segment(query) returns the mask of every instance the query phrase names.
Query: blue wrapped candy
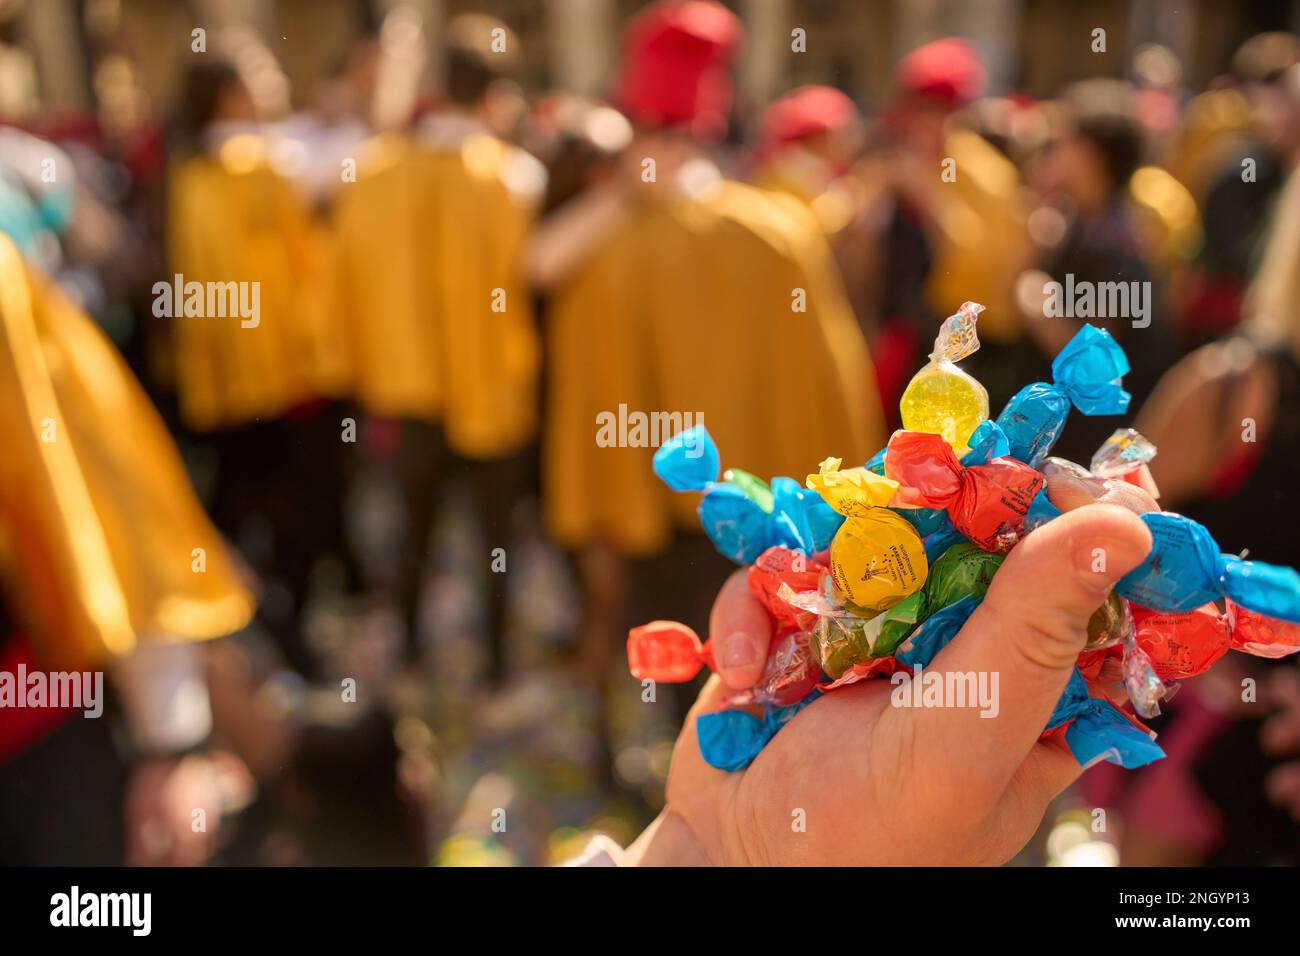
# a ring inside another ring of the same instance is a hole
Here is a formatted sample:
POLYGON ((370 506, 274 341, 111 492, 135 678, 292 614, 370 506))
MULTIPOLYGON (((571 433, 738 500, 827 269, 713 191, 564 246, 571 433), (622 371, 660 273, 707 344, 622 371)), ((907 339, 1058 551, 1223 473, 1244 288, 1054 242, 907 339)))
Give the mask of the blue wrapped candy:
POLYGON ((773 542, 812 556, 828 549, 835 534, 847 518, 836 511, 816 492, 806 488, 792 478, 776 477, 771 484, 774 498, 773 519, 777 541, 773 542))
POLYGON ((1086 683, 1076 666, 1044 729, 1049 731, 1071 721, 1065 732, 1066 742, 1076 760, 1085 768, 1103 759, 1132 770, 1162 758, 1166 755, 1149 735, 1133 725, 1121 712, 1106 700, 1090 697, 1086 683))
POLYGON ((727 472, 726 480, 718 481, 721 464, 717 445, 702 424, 681 432, 661 445, 653 457, 654 472, 675 492, 703 492, 698 511, 703 529, 720 552, 739 565, 752 564, 767 548, 779 544, 812 556, 826 549, 845 518, 834 511, 816 492, 810 491, 790 477, 779 477, 772 480, 770 490, 759 479, 742 472, 727 472))
POLYGON ((768 707, 760 719, 743 710, 726 710, 701 715, 697 720, 696 728, 701 754, 706 763, 719 770, 734 772, 747 768, 780 729, 801 710, 822 694, 815 689, 810 695, 794 705, 778 708, 768 707))
POLYGON ((1127 410, 1131 396, 1122 387, 1122 376, 1129 371, 1129 363, 1122 349, 1106 331, 1086 324, 1055 358, 1052 365, 1053 383, 1036 382, 1024 387, 1010 400, 996 420, 1008 439, 1010 456, 1037 468, 1047 456, 1063 430, 1072 404, 1085 415, 1120 414, 1127 410))
POLYGON ((1145 560, 1118 583, 1115 591, 1135 604, 1161 612, 1186 612, 1226 597, 1253 612, 1300 624, 1300 576, 1294 569, 1249 561, 1221 553, 1217 544, 1204 525, 1184 516, 1166 512, 1153 512, 1140 516, 1152 534, 1153 546, 1145 560))
POLYGON ((717 480, 720 470, 720 456, 715 443, 706 428, 701 424, 678 433, 660 446, 653 455, 653 470, 672 490, 680 492, 701 491, 717 480))
POLYGON ((1120 711, 1107 701, 1089 697, 1082 710, 1066 730, 1065 737, 1072 754, 1084 769, 1103 759, 1127 769, 1134 769, 1163 758, 1165 753, 1148 734, 1133 725, 1120 711))
POLYGON ((1010 445, 1007 435, 997 422, 985 419, 972 433, 968 441, 970 449, 961 459, 961 464, 967 467, 986 464, 993 459, 1010 455, 1010 445))
POLYGON ((894 653, 895 660, 912 668, 919 666, 928 667, 940 650, 947 646, 965 624, 980 602, 968 596, 934 613, 923 622, 918 627, 894 653))

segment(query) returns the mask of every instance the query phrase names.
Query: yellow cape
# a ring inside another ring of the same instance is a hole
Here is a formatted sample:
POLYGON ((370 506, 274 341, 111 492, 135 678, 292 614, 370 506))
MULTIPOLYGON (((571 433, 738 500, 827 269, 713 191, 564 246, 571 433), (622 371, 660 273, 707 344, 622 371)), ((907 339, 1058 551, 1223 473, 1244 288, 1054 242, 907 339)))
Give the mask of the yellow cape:
POLYGON ((884 443, 883 424, 865 342, 849 308, 825 239, 811 217, 755 188, 727 181, 705 196, 638 210, 556 296, 548 315, 549 390, 545 443, 545 496, 548 524, 558 540, 571 547, 602 538, 633 554, 649 554, 665 547, 673 526, 699 530, 695 495, 674 495, 652 474, 650 437, 661 442, 680 427, 703 422, 718 443, 724 467, 737 466, 766 478, 781 475, 802 478, 829 454, 860 463, 884 443))
POLYGON ((79 669, 131 653, 138 640, 203 640, 236 631, 249 621, 254 605, 217 533, 204 514, 165 427, 117 351, 96 326, 46 278, 29 270, 11 240, 0 234, 0 444, 6 455, 0 472, 0 573, 25 635, 42 664, 53 669, 79 669))
MULTIPOLYGON (((267 143, 254 135, 239 135, 228 139, 215 156, 203 155, 184 160, 172 171, 169 196, 168 241, 171 272, 164 284, 172 286, 178 273, 184 283, 257 283, 258 315, 255 320, 234 316, 185 315, 182 302, 172 302, 176 343, 176 379, 182 414, 188 425, 202 432, 278 416, 304 400, 342 395, 350 377, 346 351, 333 311, 324 308, 324 284, 332 253, 294 189, 269 165, 267 143)), ((249 301, 253 286, 244 286, 249 301)))
POLYGON ((357 397, 369 411, 384 416, 421 418, 443 424, 450 447, 467 457, 492 460, 517 450, 535 436, 540 350, 531 299, 520 272, 520 250, 531 221, 542 169, 528 156, 489 135, 473 134, 457 147, 430 149, 405 134, 384 134, 368 141, 358 158, 358 182, 342 186, 334 213, 339 245, 337 302, 355 354, 357 397))
POLYGON ((931 307, 939 317, 955 313, 964 301, 976 301, 988 306, 979 323, 980 337, 992 342, 1012 341, 1020 335, 1020 315, 1013 303, 1013 285, 1020 271, 1029 265, 1030 243, 1027 227, 1027 210, 1021 195, 1021 180, 1014 164, 976 132, 962 130, 950 134, 945 141, 946 157, 955 160, 955 180, 942 182, 937 188, 939 225, 942 238, 934 251, 934 260, 926 291, 931 307))

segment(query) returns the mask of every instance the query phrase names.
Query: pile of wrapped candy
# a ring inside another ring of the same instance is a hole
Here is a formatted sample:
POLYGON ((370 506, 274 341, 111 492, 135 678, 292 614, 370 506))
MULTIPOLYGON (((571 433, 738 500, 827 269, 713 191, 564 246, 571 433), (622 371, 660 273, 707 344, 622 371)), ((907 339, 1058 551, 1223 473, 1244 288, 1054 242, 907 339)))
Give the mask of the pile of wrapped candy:
MULTIPOLYGON (((766 481, 736 468, 722 472, 718 449, 702 425, 683 432, 658 448, 654 471, 674 491, 702 493, 698 511, 704 530, 722 553, 748 570, 748 585, 772 620, 774 636, 762 679, 753 689, 733 696, 726 709, 700 717, 696 730, 703 756, 713 767, 742 770, 798 711, 819 697, 855 682, 927 667, 978 607, 1006 554, 1021 539, 1061 514, 1046 497, 1046 471, 1137 482, 1156 449, 1132 429, 1118 429, 1095 454, 1088 468, 1049 455, 1073 407, 1086 416, 1125 413, 1130 397, 1121 384, 1129 363, 1117 343, 1104 330, 1085 325, 1052 362, 1053 381, 1028 384, 991 420, 985 388, 955 364, 977 350, 976 320, 983 306, 968 302, 944 322, 928 364, 913 377, 900 402, 903 426, 865 465, 847 468, 830 457, 802 484, 785 476, 766 481)), ((1300 576, 1293 570, 1223 554, 1205 527, 1180 514, 1154 512, 1142 515, 1155 543, 1145 561, 1122 579, 1089 621, 1087 643, 1043 734, 1060 735, 1083 766, 1105 759, 1131 769, 1164 756, 1140 718, 1153 718, 1178 681, 1204 672, 1230 650, 1277 658, 1300 650, 1300 576)), ((687 681, 712 662, 710 647, 683 623, 656 621, 631 630, 627 644, 631 674, 640 680, 687 681)))

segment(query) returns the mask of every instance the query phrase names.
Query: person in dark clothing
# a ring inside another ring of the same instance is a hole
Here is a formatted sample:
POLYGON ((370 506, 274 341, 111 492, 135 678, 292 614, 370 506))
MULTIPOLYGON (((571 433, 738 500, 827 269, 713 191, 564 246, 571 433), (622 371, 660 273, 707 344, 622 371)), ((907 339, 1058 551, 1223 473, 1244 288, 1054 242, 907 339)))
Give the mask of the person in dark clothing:
MULTIPOLYGON (((1245 299, 1247 318, 1240 335, 1204 346, 1184 359, 1163 378, 1137 420, 1137 428, 1160 448, 1151 470, 1161 490, 1161 506, 1194 517, 1210 530, 1223 550, 1282 565, 1300 565, 1300 540, 1290 516, 1300 478, 1300 461, 1294 453, 1300 438, 1300 175, 1292 174, 1282 196, 1265 257, 1245 299)), ((1298 755, 1272 743, 1265 747, 1263 728, 1300 690, 1294 658, 1273 661, 1233 654, 1215 667, 1227 692, 1216 704, 1231 719, 1190 758, 1189 775, 1219 817, 1218 840, 1202 849, 1207 863, 1300 863, 1300 826, 1287 814, 1285 797, 1274 781, 1298 755), (1259 689, 1257 701, 1241 697, 1241 681, 1252 678, 1259 689)))
POLYGON ((1234 58, 1234 68, 1250 106, 1254 126, 1242 141, 1225 153, 1220 168, 1212 177, 1203 202, 1204 246, 1197 263, 1196 291, 1186 304, 1182 324, 1184 345, 1192 348, 1229 331, 1241 320, 1244 292, 1260 261, 1277 200, 1300 151, 1300 41, 1290 33, 1259 34, 1245 43, 1234 58))
MULTIPOLYGON (((1027 339, 1007 356, 1017 374, 999 379, 1017 382, 1017 388, 1032 381, 1051 381, 1051 361, 1086 322, 1107 330, 1126 351, 1132 369, 1123 381, 1133 397, 1131 408, 1141 405, 1173 358, 1171 338, 1147 252, 1142 243, 1128 203, 1128 183, 1142 156, 1141 130, 1131 111, 1131 90, 1120 81, 1088 81, 1072 87, 1066 98, 1072 116, 1069 132, 1049 147, 1040 164, 1040 185, 1045 199, 1036 216, 1056 222, 1057 240, 1041 248, 1038 267, 1022 274, 1017 284, 1017 299, 1026 317, 1027 339)), ((1084 463, 1122 421, 1120 416, 1086 417, 1074 411, 1056 448, 1057 455, 1084 463)), ((991 388, 990 405, 996 412, 1011 396, 991 388)))

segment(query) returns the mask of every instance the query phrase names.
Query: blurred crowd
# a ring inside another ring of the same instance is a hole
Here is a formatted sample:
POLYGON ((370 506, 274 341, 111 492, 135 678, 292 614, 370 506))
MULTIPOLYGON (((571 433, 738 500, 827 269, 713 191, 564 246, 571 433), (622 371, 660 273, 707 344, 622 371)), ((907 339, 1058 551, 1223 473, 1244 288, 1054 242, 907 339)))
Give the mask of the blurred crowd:
MULTIPOLYGON (((179 109, 167 118, 107 96, 96 114, 0 116, 0 670, 105 671, 107 716, 85 721, 75 709, 0 710, 0 861, 14 863, 537 863, 563 858, 590 828, 630 837, 660 803, 670 743, 695 687, 661 688, 652 708, 621 660, 627 627, 655 618, 681 620, 707 634, 710 603, 732 567, 699 532, 693 501, 662 488, 648 464, 658 440, 701 420, 717 440, 726 466, 800 478, 828 455, 864 462, 897 426, 900 392, 928 354, 941 321, 967 299, 982 303, 981 348, 965 365, 987 388, 995 411, 1026 382, 1051 379, 1050 360, 1084 320, 1105 327, 1127 351, 1135 426, 1160 448, 1151 468, 1164 506, 1201 520, 1227 551, 1300 567, 1293 494, 1300 469, 1300 38, 1280 31, 1252 36, 1206 89, 1189 89, 1169 48, 1141 46, 1118 77, 1074 82, 1049 99, 986 94, 986 67, 966 40, 938 38, 898 60, 889 98, 867 108, 834 86, 798 86, 750 116, 736 107, 732 78, 743 27, 724 5, 693 0, 645 5, 625 26, 617 84, 605 101, 520 86, 511 25, 482 14, 456 17, 443 32, 440 75, 428 82, 420 18, 397 4, 315 88, 290 98, 273 56, 254 33, 194 41, 179 109), (1135 292, 1119 315, 1055 314, 1047 301, 1050 287, 1126 283, 1135 292)), ((1233 656, 1185 687, 1156 725, 1169 758, 1134 774, 1092 768, 1023 855, 1023 862, 1300 863, 1300 675, 1293 664, 1233 656), (1098 834, 1087 811, 1100 806, 1113 822, 1098 834)), ((1082 463, 1124 419, 1073 415, 1056 453, 1082 463)))

